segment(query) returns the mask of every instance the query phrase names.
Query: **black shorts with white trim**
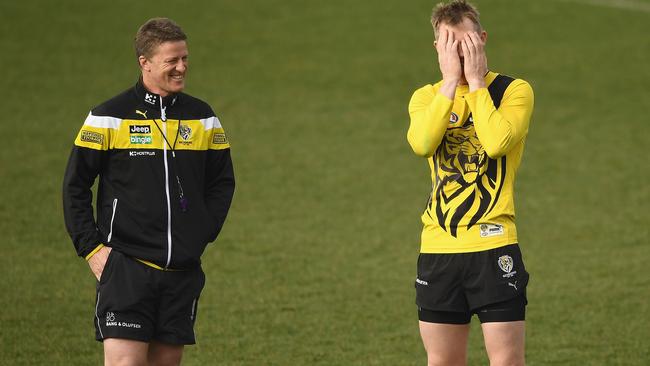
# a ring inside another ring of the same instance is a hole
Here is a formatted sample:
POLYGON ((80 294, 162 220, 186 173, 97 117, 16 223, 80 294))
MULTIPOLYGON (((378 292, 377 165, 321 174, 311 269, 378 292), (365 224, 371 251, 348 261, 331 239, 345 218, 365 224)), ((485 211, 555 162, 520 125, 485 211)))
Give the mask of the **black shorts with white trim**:
POLYGON ((145 342, 158 341, 163 343, 184 345, 195 343, 194 326, 197 314, 198 300, 205 283, 205 276, 200 266, 191 270, 173 271, 156 269, 116 250, 111 250, 97 287, 94 323, 96 332, 96 340, 101 341, 108 338, 130 339, 145 342))

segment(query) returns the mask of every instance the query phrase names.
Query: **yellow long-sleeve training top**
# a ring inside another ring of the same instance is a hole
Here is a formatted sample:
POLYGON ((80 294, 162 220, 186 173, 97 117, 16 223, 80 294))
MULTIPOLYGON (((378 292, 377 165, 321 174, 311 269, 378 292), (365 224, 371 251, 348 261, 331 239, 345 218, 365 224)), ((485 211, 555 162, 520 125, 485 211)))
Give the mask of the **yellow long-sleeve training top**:
POLYGON ((481 88, 470 93, 468 85, 457 86, 454 101, 438 92, 442 82, 425 86, 415 91, 409 104, 410 124, 407 139, 416 155, 427 157, 431 169, 432 191, 427 207, 421 217, 424 225, 421 237, 421 253, 457 253, 481 251, 517 243, 513 194, 515 177, 520 163, 534 103, 533 89, 526 81, 489 72, 485 77, 487 88, 481 88))

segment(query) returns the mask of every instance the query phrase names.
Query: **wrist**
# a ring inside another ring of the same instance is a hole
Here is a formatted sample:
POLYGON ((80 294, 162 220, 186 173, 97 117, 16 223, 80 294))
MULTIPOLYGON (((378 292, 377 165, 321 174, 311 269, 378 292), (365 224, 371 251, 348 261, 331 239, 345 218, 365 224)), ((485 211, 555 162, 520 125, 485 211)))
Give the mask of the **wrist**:
POLYGON ((485 88, 486 86, 485 80, 482 78, 480 79, 476 79, 468 80, 469 88, 470 92, 477 90, 481 88, 485 88))
POLYGON ((443 84, 445 85, 452 86, 455 88, 460 82, 460 78, 458 77, 444 77, 443 75, 443 84))
POLYGON ((456 80, 443 79, 442 85, 441 85, 439 89, 439 93, 443 95, 452 101, 454 100, 457 86, 459 82, 460 81, 456 80))
POLYGON ((88 261, 99 251, 104 247, 104 245, 100 243, 97 247, 88 254, 85 257, 86 261, 88 261))

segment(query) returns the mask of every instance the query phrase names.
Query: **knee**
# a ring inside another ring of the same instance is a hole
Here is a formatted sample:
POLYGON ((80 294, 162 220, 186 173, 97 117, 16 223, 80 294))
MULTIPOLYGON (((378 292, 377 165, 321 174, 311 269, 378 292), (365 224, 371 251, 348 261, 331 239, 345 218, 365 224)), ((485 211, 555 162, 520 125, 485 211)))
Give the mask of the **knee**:
POLYGON ((509 354, 505 355, 494 356, 490 357, 490 366, 525 366, 525 359, 523 354, 509 354))
POLYGON ((150 358, 149 357, 149 361, 148 366, 179 366, 181 363, 181 357, 178 357, 174 355, 168 355, 166 356, 161 356, 150 358))
POLYGON ((150 352, 148 360, 148 366, 179 366, 181 363, 182 355, 182 351, 178 352, 170 351, 165 352, 159 349, 158 352, 150 352))
POLYGON ((451 355, 427 354, 427 366, 464 366, 466 363, 465 357, 459 355, 455 356, 451 355))
POLYGON ((108 366, 148 366, 148 363, 146 357, 124 357, 126 356, 121 357, 113 357, 105 359, 105 365, 108 366))
POLYGON ((179 366, 180 364, 180 360, 157 360, 159 361, 150 362, 149 365, 150 366, 179 366))

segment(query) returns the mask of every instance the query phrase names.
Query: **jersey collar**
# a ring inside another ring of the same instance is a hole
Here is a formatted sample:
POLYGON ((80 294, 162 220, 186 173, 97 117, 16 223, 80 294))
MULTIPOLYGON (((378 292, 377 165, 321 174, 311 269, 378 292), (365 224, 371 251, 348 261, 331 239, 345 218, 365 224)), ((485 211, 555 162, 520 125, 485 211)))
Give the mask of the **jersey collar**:
POLYGON ((174 105, 177 103, 179 96, 178 94, 171 94, 167 96, 163 97, 158 94, 154 93, 150 91, 145 87, 141 76, 135 86, 135 91, 138 98, 147 108, 157 110, 161 105, 160 100, 162 100, 162 107, 166 108, 174 105))
MULTIPOLYGON (((486 88, 492 83, 498 74, 498 73, 490 71, 488 71, 484 77, 486 88)), ((464 84, 462 85, 458 85, 456 91, 457 95, 463 95, 469 93, 469 86, 468 84, 464 84)))

